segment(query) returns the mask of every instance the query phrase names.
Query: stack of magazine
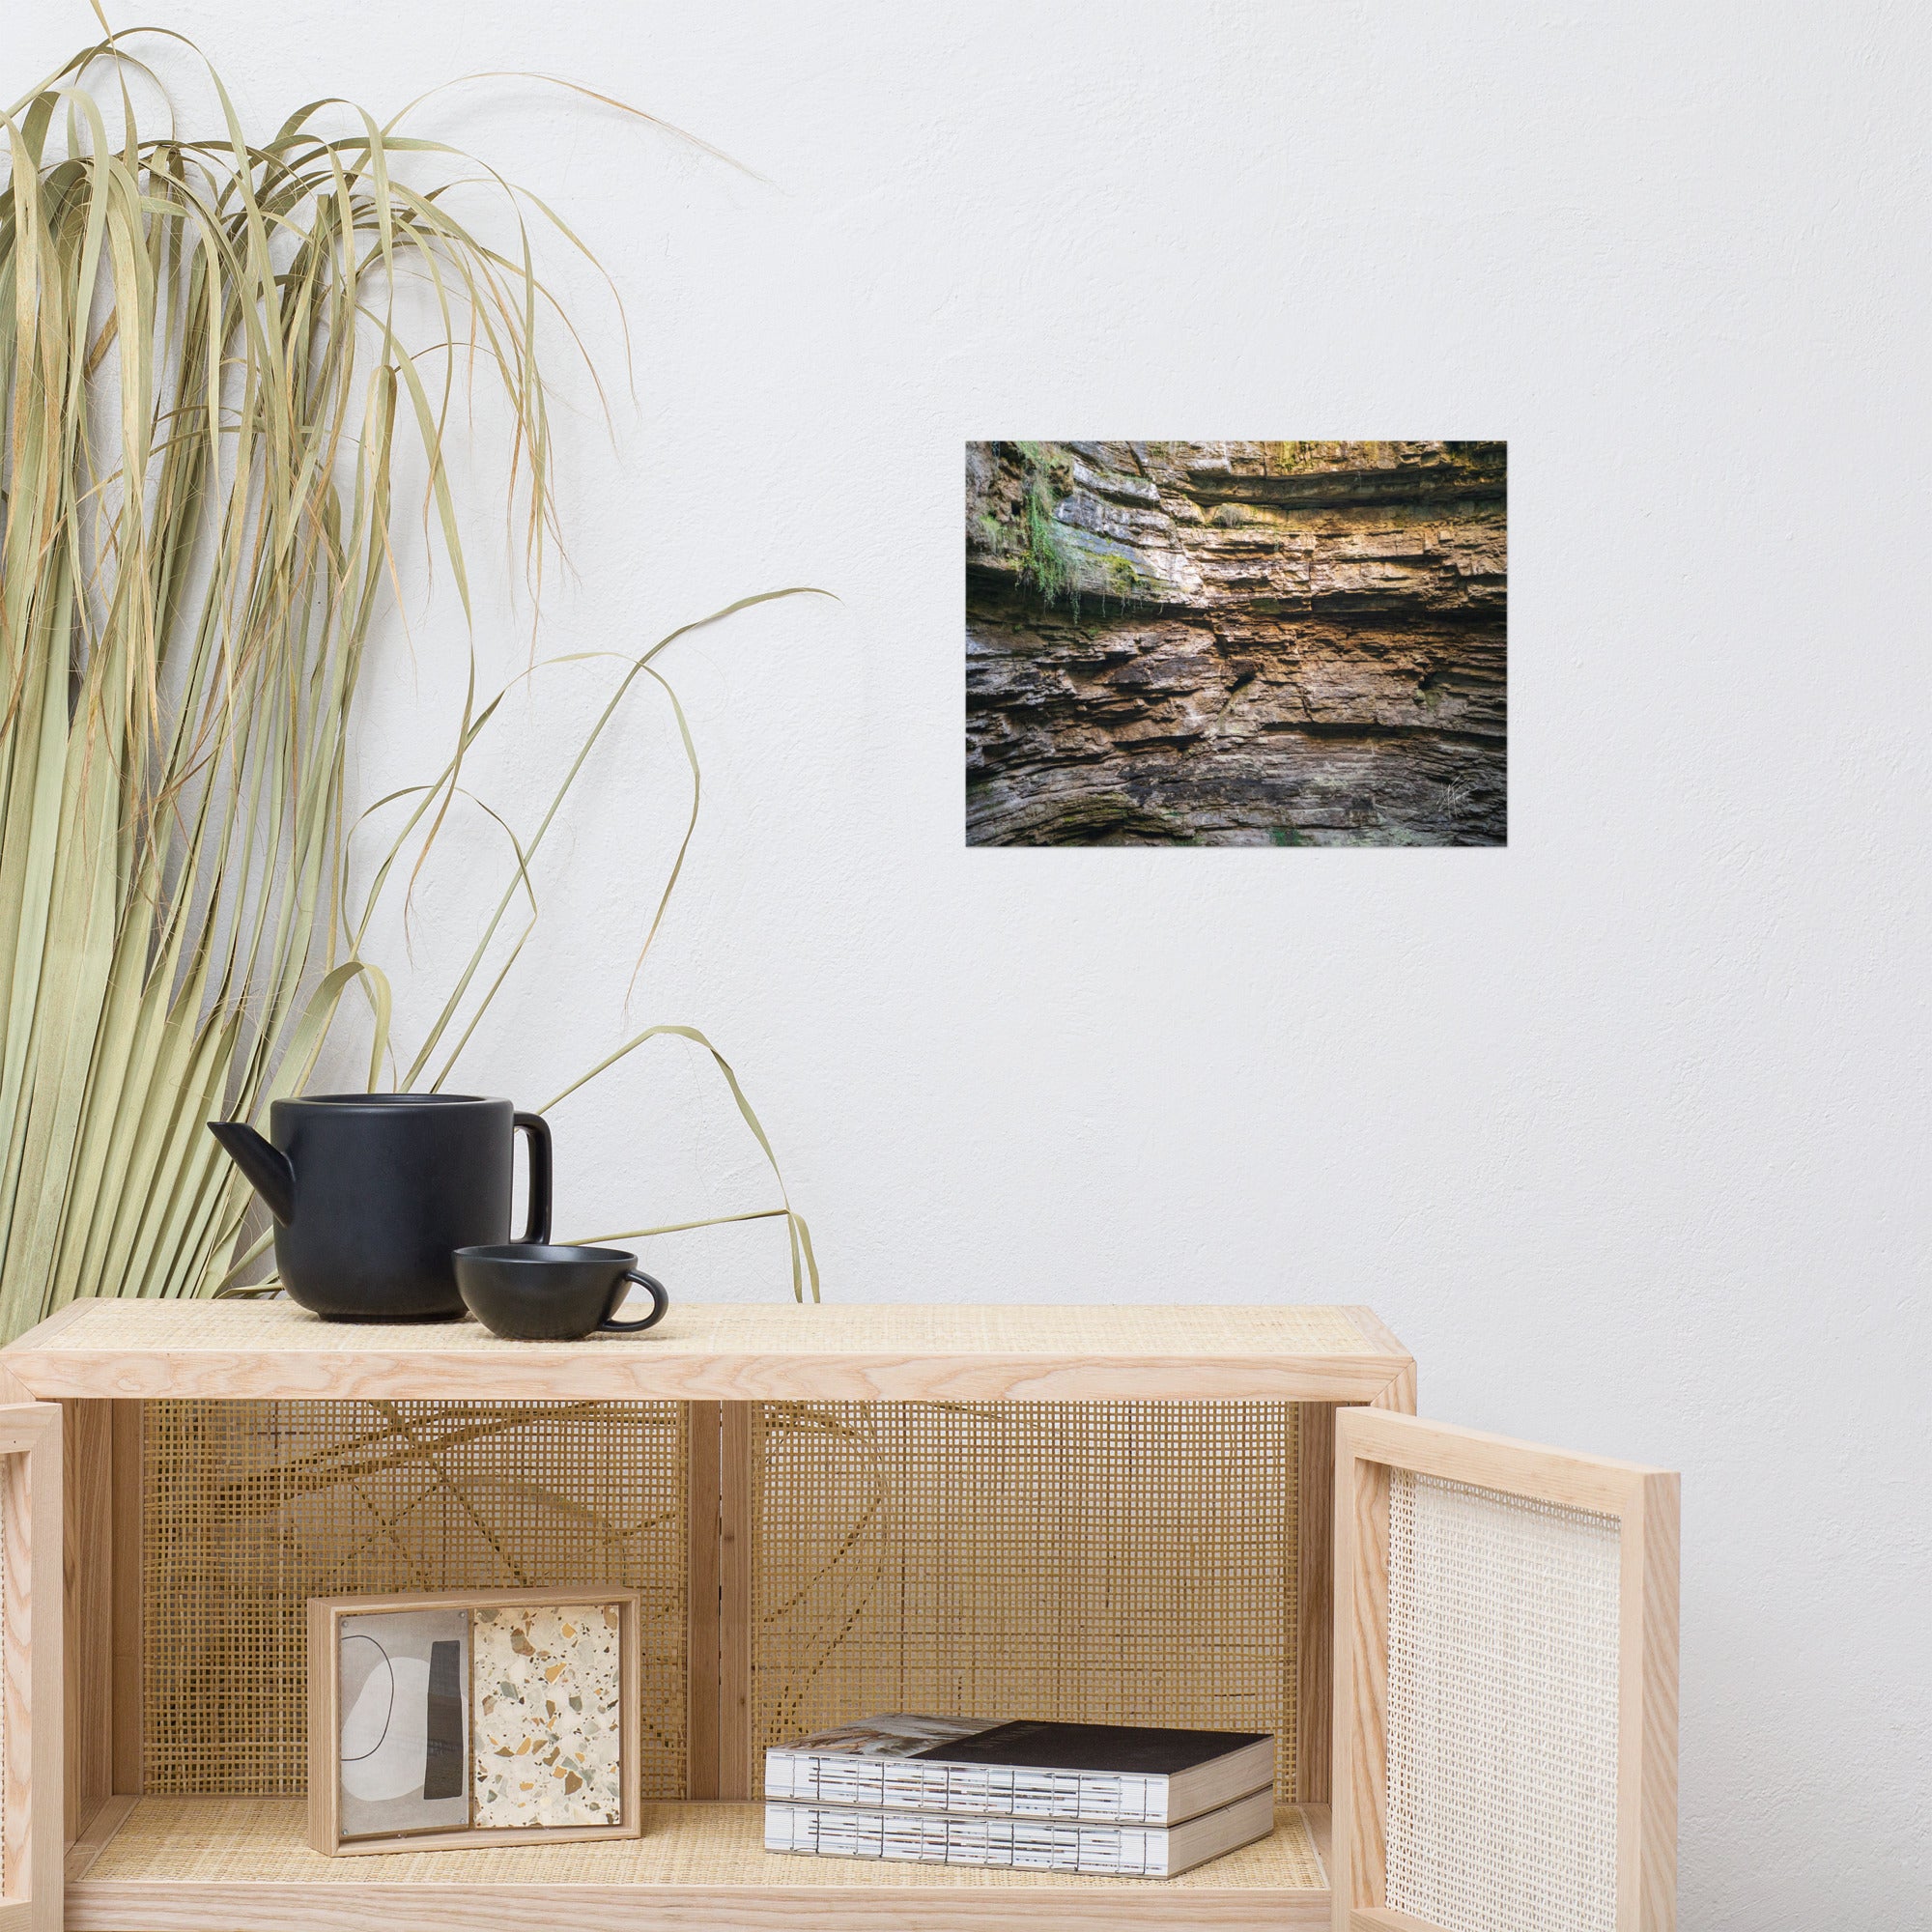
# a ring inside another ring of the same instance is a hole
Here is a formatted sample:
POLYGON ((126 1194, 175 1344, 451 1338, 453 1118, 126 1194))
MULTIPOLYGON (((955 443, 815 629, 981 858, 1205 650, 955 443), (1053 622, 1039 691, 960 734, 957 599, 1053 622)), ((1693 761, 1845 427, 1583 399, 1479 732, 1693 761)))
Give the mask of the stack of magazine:
POLYGON ((767 1750, 765 1845, 767 1852, 1152 1878, 1169 1877, 1267 1835, 1272 1828, 1273 1738, 1262 1734, 1030 1721, 1000 1722, 894 1714, 820 1732, 767 1750))

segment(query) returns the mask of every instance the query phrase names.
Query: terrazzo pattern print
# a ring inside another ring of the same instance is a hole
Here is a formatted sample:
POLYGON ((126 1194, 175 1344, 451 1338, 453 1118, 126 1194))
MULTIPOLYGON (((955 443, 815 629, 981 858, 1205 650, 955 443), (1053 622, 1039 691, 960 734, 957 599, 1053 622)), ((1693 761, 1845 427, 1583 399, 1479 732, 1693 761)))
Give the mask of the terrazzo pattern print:
POLYGON ((507 1606, 474 1611, 472 1630, 474 1791, 473 1825, 493 1829, 619 1824, 621 1820, 621 1733, 619 1608, 588 1603, 582 1605, 507 1606))

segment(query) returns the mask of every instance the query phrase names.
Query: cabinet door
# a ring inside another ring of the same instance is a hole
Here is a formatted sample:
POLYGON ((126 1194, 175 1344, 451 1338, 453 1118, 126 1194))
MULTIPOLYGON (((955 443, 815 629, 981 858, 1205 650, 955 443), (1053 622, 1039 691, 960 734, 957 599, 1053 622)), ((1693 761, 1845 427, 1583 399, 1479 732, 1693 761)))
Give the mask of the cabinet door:
POLYGON ((1678 1477, 1669 1472, 1547 1449, 1386 1411, 1347 1408, 1336 1418, 1334 1884, 1336 1932, 1671 1932, 1675 1921, 1678 1477))
POLYGON ((63 1747, 61 1412, 57 1404, 0 1405, 0 1932, 59 1932, 62 1923, 63 1747))

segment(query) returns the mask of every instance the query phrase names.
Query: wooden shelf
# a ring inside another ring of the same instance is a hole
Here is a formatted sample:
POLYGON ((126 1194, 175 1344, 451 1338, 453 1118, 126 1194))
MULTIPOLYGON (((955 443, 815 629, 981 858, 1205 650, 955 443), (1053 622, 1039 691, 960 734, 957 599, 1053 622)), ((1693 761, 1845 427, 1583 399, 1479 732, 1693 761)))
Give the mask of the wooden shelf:
POLYGON ((497 1341, 471 1321, 386 1326, 325 1322, 285 1301, 77 1300, 0 1352, 0 1365, 35 1398, 824 1401, 829 1400, 1284 1400, 1413 1407, 1413 1360, 1367 1308, 1295 1307, 1164 1308, 740 1304, 678 1307, 646 1336, 547 1345, 497 1341))
POLYGON ((775 1856, 762 1851, 762 1806, 743 1804, 647 1804, 639 1840, 329 1859, 305 1847, 301 1800, 145 1798, 111 1800, 69 1857, 67 1932, 363 1932, 392 1914, 396 1923, 483 1932, 551 1923, 578 1932, 636 1932, 640 1924, 673 1924, 690 1932, 981 1932, 1029 1922, 1093 1932, 1120 1926, 1274 1931, 1329 1924, 1326 1807, 1280 1810, 1273 1837, 1167 1882, 775 1856))

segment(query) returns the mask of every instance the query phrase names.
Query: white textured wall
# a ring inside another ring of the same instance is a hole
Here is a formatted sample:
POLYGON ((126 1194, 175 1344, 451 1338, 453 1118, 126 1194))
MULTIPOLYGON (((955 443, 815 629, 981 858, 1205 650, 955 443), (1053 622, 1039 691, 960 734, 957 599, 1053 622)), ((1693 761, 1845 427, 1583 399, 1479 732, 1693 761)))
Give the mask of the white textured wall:
MULTIPOLYGON (((638 404, 569 428, 560 453, 578 582, 554 596, 542 648, 625 647, 747 590, 817 582, 844 602, 753 613, 669 659, 707 757, 708 818, 632 1016, 700 1024, 738 1061, 817 1234, 832 1297, 1368 1301, 1416 1350, 1427 1413, 1685 1469, 1683 1923, 1740 1931, 1932 1922, 1925 1385, 1927 1233, 1927 278, 1924 17, 1893 6, 905 4, 646 6, 619 0, 180 0, 169 17, 218 54, 254 127, 332 92, 384 111, 465 70, 548 70, 624 96, 721 145, 772 180, 762 187, 592 106, 498 81, 433 102, 424 121, 550 196, 611 266, 632 316, 638 404), (1512 841, 1508 851, 970 851, 961 837, 960 442, 1010 435, 1508 437, 1514 475, 1512 841)), ((534 1101, 620 1037, 622 984, 679 807, 675 739, 641 703, 558 844, 531 973, 466 1077, 534 1101)), ((665 1047, 558 1112, 564 1227, 582 1233, 761 1204, 766 1187, 726 1105, 683 1046, 665 1047)), ((365 792, 432 766, 462 639, 441 595, 412 599, 414 669, 392 621, 363 739, 365 792)), ((678 1293, 758 1297, 784 1289, 771 1226, 654 1246, 678 1293)), ((556 686, 479 773, 525 824, 588 688, 556 686)), ((9 22, 10 95, 88 29, 74 0, 9 22)), ((480 872, 465 862, 424 893, 415 939, 423 977, 449 953, 480 872)), ((481 650, 501 670, 528 645, 501 598, 500 544, 481 650)), ((616 355, 609 314, 572 278, 597 353, 616 355)))

